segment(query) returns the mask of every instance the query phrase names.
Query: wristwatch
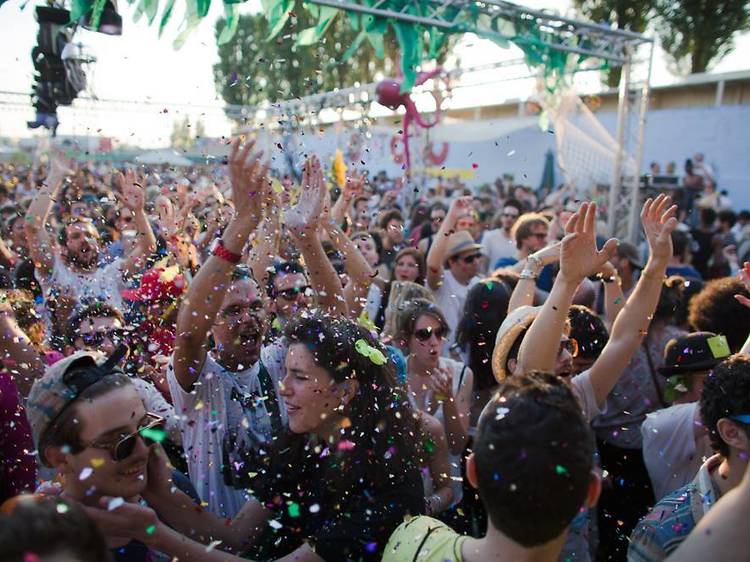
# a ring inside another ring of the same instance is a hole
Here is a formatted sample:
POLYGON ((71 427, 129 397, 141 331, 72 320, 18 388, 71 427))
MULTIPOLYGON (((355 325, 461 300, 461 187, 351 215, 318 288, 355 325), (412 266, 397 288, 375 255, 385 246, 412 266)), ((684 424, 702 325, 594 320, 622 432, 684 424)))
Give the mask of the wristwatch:
POLYGON ((232 264, 238 264, 242 258, 241 254, 237 254, 229 250, 225 247, 221 238, 217 238, 212 245, 211 250, 212 255, 216 256, 232 264))

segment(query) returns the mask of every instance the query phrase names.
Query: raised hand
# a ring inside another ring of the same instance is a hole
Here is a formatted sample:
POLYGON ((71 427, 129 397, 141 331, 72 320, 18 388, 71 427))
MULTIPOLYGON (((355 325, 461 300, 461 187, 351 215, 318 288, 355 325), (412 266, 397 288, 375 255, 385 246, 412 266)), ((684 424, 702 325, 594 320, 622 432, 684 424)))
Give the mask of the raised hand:
POLYGON ((449 217, 455 221, 469 213, 472 209, 473 199, 471 196, 463 196, 457 198, 452 201, 449 209, 447 218, 449 217))
POLYGON ((232 196, 235 209, 235 217, 243 221, 248 220, 256 222, 260 219, 262 206, 262 198, 264 191, 268 188, 267 173, 269 167, 261 162, 262 151, 252 154, 251 152, 255 145, 255 141, 248 141, 241 148, 241 142, 239 138, 233 141, 229 161, 229 166, 232 196))
POLYGON ((49 154, 49 169, 48 178, 62 179, 67 175, 72 175, 76 170, 77 166, 74 159, 66 159, 62 152, 55 150, 49 154))
POLYGON ((143 210, 145 203, 144 190, 134 170, 128 170, 124 173, 118 172, 115 177, 115 182, 120 191, 116 193, 123 205, 135 213, 143 210))
POLYGON ((650 198, 644 203, 641 213, 641 220, 648 242, 650 259, 668 261, 672 256, 672 247, 671 234, 678 222, 676 217, 677 205, 670 205, 671 198, 662 194, 654 200, 650 198))
POLYGON ((302 176, 302 190, 296 204, 285 214, 286 222, 294 234, 299 235, 305 231, 316 230, 327 213, 326 209, 328 197, 328 193, 319 159, 313 155, 305 163, 302 176))
POLYGON ((560 272, 564 279, 577 284, 586 277, 599 271, 603 264, 613 256, 617 247, 617 240, 613 239, 608 240, 601 251, 597 250, 595 230, 596 224, 596 203, 583 203, 577 212, 570 217, 565 229, 566 234, 561 243, 560 272))

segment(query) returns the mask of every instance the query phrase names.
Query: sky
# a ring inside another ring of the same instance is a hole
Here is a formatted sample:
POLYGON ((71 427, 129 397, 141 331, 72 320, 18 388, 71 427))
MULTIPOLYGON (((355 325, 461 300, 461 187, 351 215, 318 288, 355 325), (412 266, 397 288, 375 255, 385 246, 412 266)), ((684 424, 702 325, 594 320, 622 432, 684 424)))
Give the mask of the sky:
MULTIPOLYGON (((212 67, 218 60, 213 24, 222 14, 221 3, 214 2, 208 15, 179 50, 173 49, 172 42, 179 32, 182 16, 178 9, 185 4, 179 1, 169 24, 160 40, 157 25, 149 26, 144 18, 135 24, 132 19, 133 7, 122 0, 119 7, 124 23, 123 36, 116 37, 80 30, 76 36, 98 59, 88 77, 91 87, 89 94, 99 98, 155 103, 151 106, 140 103, 82 107, 79 100, 72 108, 60 108, 60 134, 97 135, 114 137, 125 143, 147 147, 167 146, 174 120, 189 115, 193 124, 199 117, 204 123, 207 137, 231 134, 231 126, 221 109, 223 103, 215 90, 212 67)), ((16 138, 44 134, 28 130, 24 122, 34 117, 28 96, 12 96, 4 92, 30 92, 33 70, 30 52, 36 41, 37 25, 34 15, 34 4, 29 0, 8 0, 0 9, 0 34, 3 38, 3 47, 0 51, 0 102, 13 101, 11 105, 0 103, 0 136, 16 138)), ((450 107, 462 107, 491 102, 498 103, 512 99, 524 99, 534 92, 534 80, 508 80, 515 76, 530 75, 524 67, 471 74, 464 78, 467 82, 484 85, 456 89, 450 107)), ((522 55, 517 49, 501 49, 490 42, 467 35, 455 50, 464 63, 479 64, 518 58, 522 55)), ((735 50, 712 69, 715 73, 750 68, 750 33, 738 37, 735 50)), ((670 73, 664 54, 657 48, 651 82, 656 85, 676 82, 679 78, 670 73)), ((527 0, 522 4, 537 9, 551 9, 572 17, 569 0, 527 0)), ((582 75, 579 86, 583 90, 597 89, 597 74, 582 75)), ((259 11, 259 0, 250 0, 240 6, 243 13, 259 11)))

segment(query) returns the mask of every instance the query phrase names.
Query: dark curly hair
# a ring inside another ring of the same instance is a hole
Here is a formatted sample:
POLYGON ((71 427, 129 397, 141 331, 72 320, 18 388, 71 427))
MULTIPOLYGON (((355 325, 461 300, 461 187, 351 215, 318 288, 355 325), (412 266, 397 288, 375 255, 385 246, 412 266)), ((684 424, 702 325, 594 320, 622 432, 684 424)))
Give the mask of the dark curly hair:
POLYGON ((731 351, 736 354, 741 348, 747 338, 750 325, 750 309, 739 303, 735 298, 736 293, 750 298, 750 294, 739 279, 726 277, 708 282, 700 293, 691 300, 689 310, 689 323, 694 331, 708 331, 726 336, 731 351))
MULTIPOLYGON (((725 457, 729 455, 729 446, 723 440, 718 431, 717 424, 720 419, 738 415, 750 413, 750 356, 737 354, 718 364, 708 376, 705 381, 700 401, 700 411, 703 422, 709 433, 712 448, 725 457)), ((742 424, 746 434, 750 426, 742 424)))
POLYGON ((609 333, 603 321, 589 307, 573 304, 569 310, 568 317, 571 329, 569 336, 577 341, 578 345, 578 357, 585 359, 596 359, 600 354, 606 345, 609 339, 609 333))

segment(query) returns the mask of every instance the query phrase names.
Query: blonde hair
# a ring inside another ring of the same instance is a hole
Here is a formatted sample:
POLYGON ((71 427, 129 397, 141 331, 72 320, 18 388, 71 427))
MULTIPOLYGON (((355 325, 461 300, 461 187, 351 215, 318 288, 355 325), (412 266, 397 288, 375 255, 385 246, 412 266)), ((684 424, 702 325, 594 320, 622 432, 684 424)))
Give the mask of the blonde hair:
POLYGON ((407 307, 410 302, 416 299, 425 299, 435 303, 434 294, 425 287, 416 283, 407 281, 392 281, 388 301, 385 311, 385 318, 383 332, 383 336, 395 337, 397 334, 397 319, 400 312, 407 307))

